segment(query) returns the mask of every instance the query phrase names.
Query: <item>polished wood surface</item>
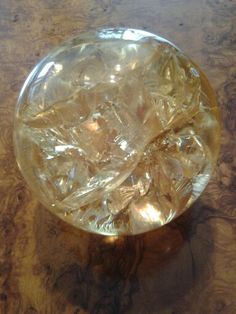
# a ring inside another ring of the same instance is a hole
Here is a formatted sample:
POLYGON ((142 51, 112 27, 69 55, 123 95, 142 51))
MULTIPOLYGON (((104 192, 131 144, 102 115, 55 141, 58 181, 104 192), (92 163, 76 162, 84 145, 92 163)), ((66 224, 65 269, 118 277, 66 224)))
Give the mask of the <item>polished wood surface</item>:
POLYGON ((113 314, 119 313, 152 314, 213 314, 217 313, 236 314, 236 210, 235 206, 236 176, 236 146, 235 142, 236 122, 236 0, 230 0, 55 0, 0 0, 0 192, 0 313, 54 314, 69 313, 113 314), (207 75, 216 92, 222 114, 222 146, 215 174, 203 195, 184 215, 172 223, 156 231, 139 236, 115 239, 92 235, 77 230, 54 217, 33 198, 18 170, 13 153, 12 136, 14 108, 20 87, 33 65, 54 46, 81 31, 98 27, 118 25, 144 29, 161 35, 172 41, 198 63, 207 75))

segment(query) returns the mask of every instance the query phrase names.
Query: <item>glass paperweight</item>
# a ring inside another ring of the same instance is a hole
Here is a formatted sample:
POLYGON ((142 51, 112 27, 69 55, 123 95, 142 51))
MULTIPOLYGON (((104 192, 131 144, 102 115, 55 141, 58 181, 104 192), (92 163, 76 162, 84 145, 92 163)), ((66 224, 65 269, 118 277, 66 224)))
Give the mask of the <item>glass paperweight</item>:
POLYGON ((16 108, 14 132, 14 142, 17 161, 24 177, 40 202, 44 204, 50 211, 76 227, 96 233, 108 235, 122 235, 137 234, 157 228, 169 222, 182 213, 197 199, 207 185, 218 154, 220 133, 218 109, 212 89, 203 73, 181 50, 168 41, 156 35, 140 30, 121 28, 96 30, 82 34, 68 41, 54 49, 33 69, 22 88, 16 108))

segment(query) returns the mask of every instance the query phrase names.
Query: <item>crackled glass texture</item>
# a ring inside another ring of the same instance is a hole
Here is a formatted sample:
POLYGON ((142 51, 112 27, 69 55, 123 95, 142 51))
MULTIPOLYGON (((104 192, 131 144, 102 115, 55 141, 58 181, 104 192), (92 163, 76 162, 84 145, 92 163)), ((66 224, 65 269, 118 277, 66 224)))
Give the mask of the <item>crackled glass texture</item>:
POLYGON ((47 208, 63 219, 81 229, 107 235, 138 234, 164 225, 179 215, 197 199, 208 182, 218 153, 219 143, 219 116, 213 92, 205 76, 194 63, 172 44, 161 37, 139 30, 118 28, 99 30, 83 34, 59 46, 46 56, 33 70, 23 86, 16 109, 14 134, 15 150, 19 166, 27 182, 38 198, 47 208))

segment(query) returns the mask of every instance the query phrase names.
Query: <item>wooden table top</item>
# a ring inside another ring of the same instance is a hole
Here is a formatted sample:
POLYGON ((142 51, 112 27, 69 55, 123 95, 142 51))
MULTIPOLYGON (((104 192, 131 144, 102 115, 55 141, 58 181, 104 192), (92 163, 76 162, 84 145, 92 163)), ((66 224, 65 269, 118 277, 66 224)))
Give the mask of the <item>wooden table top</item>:
POLYGON ((236 211, 235 204, 236 176, 236 146, 234 137, 236 128, 236 0, 67 0, 1 0, 0 5, 0 208, 0 313, 49 313, 72 313, 113 314, 117 313, 154 314, 195 314, 236 313, 236 211), (21 86, 33 65, 54 46, 81 31, 103 26, 126 26, 143 29, 159 34, 172 41, 198 63, 207 75, 217 94, 222 116, 222 144, 218 164, 213 178, 202 196, 191 209, 174 222, 156 231, 139 236, 114 239, 89 234, 76 230, 53 216, 33 198, 17 168, 13 152, 12 137, 14 107, 21 86))

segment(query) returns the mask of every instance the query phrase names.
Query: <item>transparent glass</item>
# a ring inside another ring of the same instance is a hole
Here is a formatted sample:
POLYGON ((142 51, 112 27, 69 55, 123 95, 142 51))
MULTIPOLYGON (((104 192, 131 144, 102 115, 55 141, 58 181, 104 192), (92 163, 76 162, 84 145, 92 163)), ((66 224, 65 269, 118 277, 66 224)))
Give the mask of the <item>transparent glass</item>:
POLYGON ((220 133, 218 110, 213 92, 206 78, 196 65, 175 46, 161 37, 139 30, 120 28, 99 30, 83 34, 59 46, 50 53, 33 69, 22 88, 16 108, 14 134, 14 142, 17 161, 24 177, 39 200, 51 211, 63 219, 81 229, 106 235, 137 234, 157 228, 171 221, 189 207, 200 195, 208 182, 218 154, 220 133))

